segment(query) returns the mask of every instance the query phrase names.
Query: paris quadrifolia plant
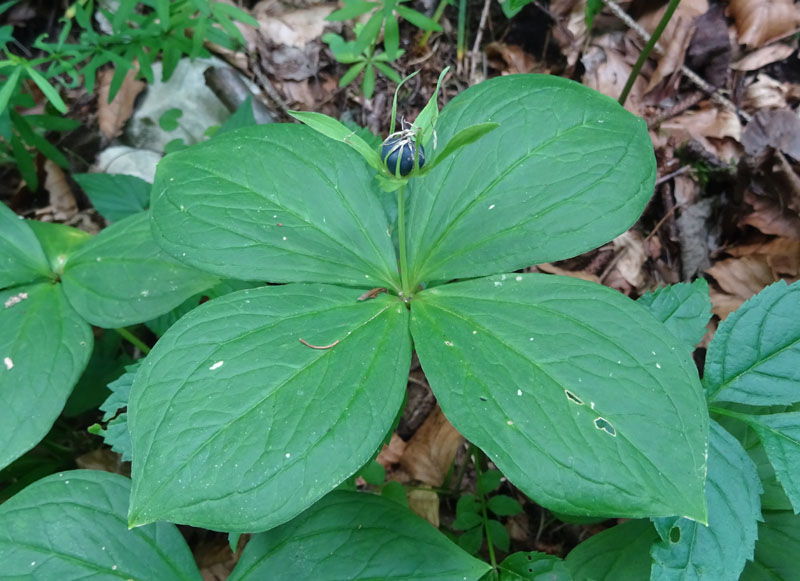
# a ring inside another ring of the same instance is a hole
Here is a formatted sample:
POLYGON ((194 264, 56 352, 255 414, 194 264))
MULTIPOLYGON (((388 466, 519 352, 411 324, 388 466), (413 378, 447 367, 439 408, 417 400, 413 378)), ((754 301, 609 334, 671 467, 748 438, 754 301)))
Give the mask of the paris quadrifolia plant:
MULTIPOLYGON (((530 265, 572 257, 611 240, 635 223, 652 194, 657 169, 646 125, 612 100, 569 80, 543 75, 510 75, 465 89, 439 112, 436 93, 416 119, 396 125, 396 101, 384 146, 378 151, 345 126, 321 114, 295 112, 302 124, 273 124, 236 130, 166 156, 158 167, 149 210, 149 228, 165 259, 210 276, 207 286, 232 278, 252 287, 211 298, 172 324, 141 363, 114 384, 107 417, 128 406, 107 429, 105 437, 132 458, 132 480, 90 472, 69 472, 39 481, 0 507, 0 541, 0 548, 35 545, 42 515, 39 503, 101 497, 102 504, 81 501, 59 533, 72 540, 71 526, 110 531, 85 542, 84 559, 150 578, 198 578, 187 550, 167 521, 232 533, 254 533, 231 579, 532 579, 544 570, 562 579, 668 578, 677 571, 721 571, 734 579, 753 555, 764 483, 740 440, 710 419, 708 404, 725 428, 736 422, 757 432, 786 494, 778 518, 764 514, 766 536, 800 508, 796 446, 775 447, 797 430, 797 334, 786 321, 796 320, 799 285, 775 284, 727 319, 709 347, 703 382, 691 356, 711 313, 705 281, 668 287, 635 301, 607 287, 573 278, 523 272, 530 265), (413 351, 417 356, 445 416, 492 465, 477 496, 462 503, 456 523, 475 551, 486 536, 491 564, 474 558, 399 504, 380 496, 337 489, 374 459, 401 411, 413 351), (580 545, 566 561, 535 553, 514 553, 498 565, 494 551, 509 550, 500 519, 521 509, 507 497, 490 498, 501 473, 531 500, 561 515, 636 519, 580 545)), ((65 286, 64 309, 88 293, 67 264, 63 276, 46 284, 65 286)), ((29 571, 43 560, 26 549, 12 571, 29 571)), ((4 295, 9 312, 26 305, 13 288, 4 295)), ((98 253, 84 249, 76 265, 89 269, 98 253)))

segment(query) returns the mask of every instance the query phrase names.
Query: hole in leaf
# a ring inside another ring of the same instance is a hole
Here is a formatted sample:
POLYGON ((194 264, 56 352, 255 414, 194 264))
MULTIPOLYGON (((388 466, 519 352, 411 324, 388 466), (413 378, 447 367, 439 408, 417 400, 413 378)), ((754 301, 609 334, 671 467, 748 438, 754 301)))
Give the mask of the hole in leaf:
POLYGON ((681 537, 681 530, 679 526, 674 526, 670 531, 669 536, 670 542, 674 544, 679 542, 681 537))
POLYGON ((567 398, 572 402, 578 405, 584 405, 584 402, 576 395, 572 392, 566 389, 565 388, 564 392, 567 398))
POLYGON ((604 431, 610 435, 616 437, 616 431, 612 424, 602 417, 599 417, 594 420, 595 427, 600 430, 604 431))

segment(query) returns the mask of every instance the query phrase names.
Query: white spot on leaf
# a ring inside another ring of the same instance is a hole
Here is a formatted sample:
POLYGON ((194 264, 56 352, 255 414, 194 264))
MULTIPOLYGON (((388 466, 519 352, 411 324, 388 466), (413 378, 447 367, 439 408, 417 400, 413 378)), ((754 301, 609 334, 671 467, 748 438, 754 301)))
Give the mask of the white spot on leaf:
POLYGON ((11 370, 14 366, 14 364, 11 358, 9 357, 5 357, 4 359, 4 363, 6 367, 7 370, 11 370))
POLYGON ((453 346, 453 343, 450 341, 445 340, 447 341, 444 342, 446 346, 451 347, 453 346))
POLYGON ((224 361, 220 360, 209 367, 209 370, 215 370, 221 367, 224 363, 224 361))
POLYGON ((19 303, 28 298, 28 294, 24 292, 21 292, 9 298, 5 303, 5 308, 7 309, 14 305, 19 303))
POLYGON ((488 209, 491 210, 495 208, 495 204, 491 204, 493 205, 490 205, 488 209))
POLYGON ((523 394, 522 390, 520 389, 517 390, 517 395, 520 396, 524 395, 523 394))

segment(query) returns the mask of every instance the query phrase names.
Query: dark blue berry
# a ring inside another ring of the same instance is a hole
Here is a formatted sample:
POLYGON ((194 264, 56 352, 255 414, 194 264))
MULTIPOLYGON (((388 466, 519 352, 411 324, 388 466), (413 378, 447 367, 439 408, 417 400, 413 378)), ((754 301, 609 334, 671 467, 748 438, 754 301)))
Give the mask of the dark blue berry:
MULTIPOLYGON (((382 146, 381 153, 381 157, 392 174, 395 174, 399 158, 399 175, 406 176, 414 169, 416 145, 406 140, 401 146, 396 145, 404 140, 399 137, 394 137, 386 140, 382 146)), ((421 168, 425 162, 425 155, 423 146, 419 145, 419 167, 421 168)))

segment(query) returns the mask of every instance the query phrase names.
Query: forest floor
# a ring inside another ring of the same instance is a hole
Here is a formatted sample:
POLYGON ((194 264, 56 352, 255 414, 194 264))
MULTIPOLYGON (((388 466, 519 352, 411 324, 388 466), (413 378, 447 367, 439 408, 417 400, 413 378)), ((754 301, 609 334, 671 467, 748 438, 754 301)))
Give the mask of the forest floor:
MULTIPOLYGON (((528 271, 567 275, 604 284, 634 298, 663 285, 704 278, 709 282, 714 316, 694 355, 701 369, 706 347, 720 321, 767 285, 782 279, 792 283, 800 277, 800 62, 798 58, 799 9, 791 0, 749 1, 682 0, 661 39, 662 50, 648 58, 624 105, 647 121, 659 166, 654 197, 632 229, 596 250, 565 261, 531 266, 528 271)), ((247 47, 237 52, 210 46, 218 61, 182 69, 177 97, 174 85, 149 87, 129 74, 112 104, 106 98, 113 71, 100 71, 94 94, 79 88, 67 95, 70 117, 82 122, 78 130, 53 135, 54 145, 69 154, 69 172, 38 154, 34 159, 40 185, 31 187, 13 165, 0 166, 0 198, 24 217, 65 223, 96 233, 106 224, 70 174, 94 170, 150 177, 167 142, 177 137, 189 144, 204 138, 198 127, 214 125, 251 94, 268 117, 288 122, 287 109, 316 111, 357 123, 383 138, 388 132, 395 83, 378 74, 372 99, 363 97, 360 80, 338 87, 347 66, 338 63, 322 37, 325 32, 352 34, 352 24, 324 20, 338 5, 302 0, 267 0, 243 6, 259 23, 259 28, 242 27, 247 47), (159 116, 172 107, 184 110, 177 130, 158 127, 159 116), (193 94, 189 78, 195 76, 203 96, 193 94), (218 100, 209 114, 208 100, 218 100)), ((493 0, 467 0, 463 55, 458 52, 457 2, 443 10, 442 27, 422 44, 423 31, 401 19, 399 44, 406 52, 394 65, 401 77, 420 71, 399 94, 398 111, 412 121, 431 96, 441 70, 452 67, 440 93, 440 106, 469 86, 499 74, 540 73, 570 78, 617 99, 645 43, 641 32, 655 30, 667 2, 635 0, 604 7, 587 31, 586 0, 533 0, 510 20, 493 0)), ((475 484, 464 441, 442 415, 416 360, 409 378, 409 398, 401 424, 379 459, 387 469, 387 478, 409 486, 411 508, 446 531, 453 520, 457 496, 475 484)), ((583 539, 616 521, 569 525, 531 502, 506 481, 500 490, 522 501, 525 512, 506 520, 512 550, 541 551, 562 556, 583 539)), ((224 579, 235 560, 223 535, 185 528, 206 579, 224 579)), ((60 30, 50 2, 24 2, 5 14, 3 19, 27 30, 28 39, 60 30)), ((123 470, 114 455, 86 436, 76 464, 123 470)), ((83 416, 62 419, 61 428, 82 431, 97 419, 83 416)), ((414 0, 410 5, 429 16, 436 7, 432 0, 414 0)))

